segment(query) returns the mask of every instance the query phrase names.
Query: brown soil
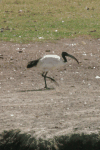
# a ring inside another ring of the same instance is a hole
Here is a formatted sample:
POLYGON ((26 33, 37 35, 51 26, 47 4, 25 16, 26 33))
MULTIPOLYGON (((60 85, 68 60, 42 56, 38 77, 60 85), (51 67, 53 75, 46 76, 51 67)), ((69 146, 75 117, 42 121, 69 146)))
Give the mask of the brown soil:
POLYGON ((98 133, 100 130, 100 67, 100 39, 96 40, 92 40, 83 38, 78 38, 76 39, 67 39, 58 41, 54 43, 47 42, 43 43, 17 44, 14 43, 0 42, 0 131, 12 129, 20 129, 24 132, 28 132, 33 136, 45 138, 51 138, 54 136, 63 135, 71 133, 81 133, 79 132, 92 133, 90 132, 98 133), (28 62, 32 60, 36 59, 46 54, 54 54, 61 55, 61 51, 65 51, 75 56, 79 60, 80 64, 78 66, 77 62, 70 58, 68 58, 68 62, 66 66, 58 70, 52 71, 48 73, 48 76, 53 77, 59 84, 59 86, 56 85, 48 79, 47 84, 50 89, 46 90, 44 88, 44 82, 43 78, 40 73, 36 68, 27 69, 26 67, 28 62))

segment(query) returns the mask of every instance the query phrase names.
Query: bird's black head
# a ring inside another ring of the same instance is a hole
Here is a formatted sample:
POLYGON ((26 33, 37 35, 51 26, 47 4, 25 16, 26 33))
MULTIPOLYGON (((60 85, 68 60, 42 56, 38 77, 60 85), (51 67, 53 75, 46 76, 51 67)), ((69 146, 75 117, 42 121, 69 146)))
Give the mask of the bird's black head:
POLYGON ((69 54, 66 52, 62 52, 62 56, 64 60, 64 62, 67 62, 67 60, 65 56, 71 57, 72 58, 77 61, 78 65, 79 64, 78 60, 73 56, 69 54))

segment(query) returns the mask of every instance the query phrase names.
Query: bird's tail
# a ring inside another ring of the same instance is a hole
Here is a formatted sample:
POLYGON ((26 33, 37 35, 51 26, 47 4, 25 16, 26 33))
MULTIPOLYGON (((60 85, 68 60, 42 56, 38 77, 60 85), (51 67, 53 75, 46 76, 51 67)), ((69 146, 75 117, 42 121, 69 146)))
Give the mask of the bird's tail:
POLYGON ((29 68, 37 66, 38 63, 40 59, 35 60, 31 61, 30 61, 27 66, 27 68, 29 68))

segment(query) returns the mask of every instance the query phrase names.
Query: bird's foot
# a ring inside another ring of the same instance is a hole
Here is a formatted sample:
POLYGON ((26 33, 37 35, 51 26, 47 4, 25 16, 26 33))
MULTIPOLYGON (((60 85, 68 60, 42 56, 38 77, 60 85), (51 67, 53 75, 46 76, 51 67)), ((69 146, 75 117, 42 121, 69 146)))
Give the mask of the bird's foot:
POLYGON ((45 82, 45 87, 43 88, 47 89, 48 88, 46 83, 45 82))
POLYGON ((43 88, 48 89, 48 87, 46 86, 43 88))
POLYGON ((45 90, 54 90, 54 88, 44 87, 45 90))

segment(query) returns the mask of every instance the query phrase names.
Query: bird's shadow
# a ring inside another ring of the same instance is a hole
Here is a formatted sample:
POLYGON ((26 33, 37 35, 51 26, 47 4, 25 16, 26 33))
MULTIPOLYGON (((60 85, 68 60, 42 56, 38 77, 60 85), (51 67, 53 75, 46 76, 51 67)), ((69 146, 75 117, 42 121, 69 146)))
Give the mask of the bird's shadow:
POLYGON ((56 88, 40 88, 42 89, 38 89, 26 90, 20 90, 16 92, 26 92, 39 91, 43 91, 54 90, 56 88))

